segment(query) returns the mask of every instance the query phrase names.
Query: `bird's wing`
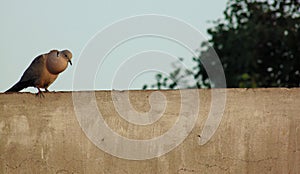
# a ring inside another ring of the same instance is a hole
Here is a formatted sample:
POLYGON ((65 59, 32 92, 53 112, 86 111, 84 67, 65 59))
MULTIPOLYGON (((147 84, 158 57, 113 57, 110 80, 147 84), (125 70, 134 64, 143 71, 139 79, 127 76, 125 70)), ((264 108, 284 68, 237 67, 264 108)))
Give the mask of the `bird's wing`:
POLYGON ((22 76, 20 80, 20 82, 30 82, 34 84, 30 84, 30 86, 34 86, 36 81, 39 80, 40 77, 42 72, 45 67, 45 59, 44 55, 39 55, 41 56, 36 57, 25 71, 22 76))

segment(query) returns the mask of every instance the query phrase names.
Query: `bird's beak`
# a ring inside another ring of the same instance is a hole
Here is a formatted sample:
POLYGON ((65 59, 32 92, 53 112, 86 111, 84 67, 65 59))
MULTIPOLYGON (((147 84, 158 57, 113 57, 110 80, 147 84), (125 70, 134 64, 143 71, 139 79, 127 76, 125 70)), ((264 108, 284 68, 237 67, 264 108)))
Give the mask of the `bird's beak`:
POLYGON ((70 59, 68 61, 72 67, 72 63, 70 59))

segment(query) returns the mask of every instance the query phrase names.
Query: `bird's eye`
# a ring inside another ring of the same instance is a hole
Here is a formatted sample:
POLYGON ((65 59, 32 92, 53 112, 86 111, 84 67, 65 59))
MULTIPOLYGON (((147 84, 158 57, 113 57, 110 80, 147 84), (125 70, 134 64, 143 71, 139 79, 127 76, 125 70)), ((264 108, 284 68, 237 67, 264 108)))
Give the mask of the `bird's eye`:
POLYGON ((67 57, 67 55, 64 56, 67 57))

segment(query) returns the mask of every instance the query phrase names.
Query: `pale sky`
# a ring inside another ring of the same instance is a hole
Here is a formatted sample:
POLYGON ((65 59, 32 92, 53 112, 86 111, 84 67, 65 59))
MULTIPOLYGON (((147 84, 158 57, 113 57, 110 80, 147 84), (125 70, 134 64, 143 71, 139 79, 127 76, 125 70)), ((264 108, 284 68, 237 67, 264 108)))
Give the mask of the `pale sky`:
MULTIPOLYGON (((88 90, 83 86, 76 89, 73 88, 73 77, 81 51, 88 42, 95 34, 111 24, 126 18, 133 16, 147 14, 153 14, 169 16, 179 19, 191 25, 203 33, 204 38, 208 38, 206 31, 212 24, 207 22, 223 17, 223 12, 226 6, 227 0, 210 1, 196 0, 183 1, 165 0, 161 1, 157 0, 147 1, 135 0, 119 1, 115 0, 107 1, 73 1, 69 0, 57 1, 59 0, 48 1, 30 0, 24 1, 10 0, 8 1, 0 0, 0 19, 1 23, 0 32, 0 69, 1 75, 0 88, 0 92, 4 92, 20 79, 22 74, 36 56, 48 52, 52 49, 69 49, 73 54, 73 66, 68 67, 49 88, 49 90, 61 91, 82 90, 88 90)), ((106 59, 103 70, 99 70, 95 77, 95 84, 94 89, 98 90, 107 89, 113 89, 109 82, 115 73, 122 64, 123 61, 136 54, 146 50, 158 50, 168 53, 177 57, 182 57, 186 59, 186 64, 190 67, 192 55, 185 49, 171 42, 158 38, 148 38, 144 37, 128 41, 118 49, 114 50, 110 56, 106 59)), ((155 72, 137 74, 136 79, 131 79, 131 85, 128 89, 141 89, 143 85, 155 82, 154 77, 155 72)), ((161 64, 172 72, 171 60, 160 59, 153 59, 157 64, 161 64)), ((32 87, 22 91, 28 91, 37 92, 32 87)), ((140 65, 132 65, 132 69, 140 65)), ((126 76, 126 70, 122 74, 126 76)), ((122 87, 115 86, 117 89, 122 87)))

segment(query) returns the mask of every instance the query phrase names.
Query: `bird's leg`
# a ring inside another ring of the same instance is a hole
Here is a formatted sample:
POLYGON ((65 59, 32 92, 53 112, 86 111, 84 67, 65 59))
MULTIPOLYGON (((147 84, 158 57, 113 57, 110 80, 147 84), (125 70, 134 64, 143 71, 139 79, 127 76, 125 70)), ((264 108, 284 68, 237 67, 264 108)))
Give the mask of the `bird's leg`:
POLYGON ((39 87, 35 87, 38 89, 38 94, 37 92, 36 96, 43 97, 44 97, 43 93, 40 89, 39 87))

